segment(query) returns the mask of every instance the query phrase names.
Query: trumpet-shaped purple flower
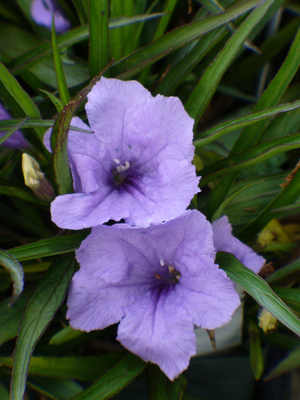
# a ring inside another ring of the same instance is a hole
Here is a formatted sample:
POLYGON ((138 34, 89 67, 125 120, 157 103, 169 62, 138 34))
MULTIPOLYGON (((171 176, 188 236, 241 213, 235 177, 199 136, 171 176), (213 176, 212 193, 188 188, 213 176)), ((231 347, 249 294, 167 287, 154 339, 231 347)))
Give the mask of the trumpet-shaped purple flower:
POLYGON ((239 297, 234 289, 233 284, 214 262, 215 255, 211 225, 199 211, 185 211, 178 217, 163 224, 151 225, 147 228, 133 228, 125 224, 118 224, 111 227, 99 226, 92 229, 92 233, 84 240, 75 254, 81 268, 73 277, 69 291, 67 316, 73 328, 88 331, 104 328, 120 321, 117 339, 129 350, 143 359, 158 364, 164 373, 172 380, 188 366, 190 357, 196 353, 194 325, 209 329, 214 329, 228 323, 234 311, 240 304, 239 297))
POLYGON ((254 272, 258 273, 265 263, 265 259, 261 256, 257 255, 251 248, 243 243, 232 235, 232 228, 227 216, 223 216, 212 223, 213 234, 214 244, 216 251, 222 251, 230 253, 234 255, 241 263, 254 272))
MULTIPOLYGON (((17 149, 21 150, 30 146, 29 142, 26 140, 20 130, 16 130, 2 145, 4 146, 13 149, 17 149)), ((9 119, 11 119, 11 116, 1 103, 0 104, 0 120, 9 119)), ((3 137, 6 133, 7 132, 4 131, 0 132, 0 137, 3 137)))
POLYGON ((31 15, 33 19, 37 24, 42 25, 51 30, 52 24, 52 14, 54 14, 55 29, 57 33, 61 33, 67 31, 70 27, 70 23, 64 16, 59 6, 55 0, 33 0, 31 6, 31 15))
MULTIPOLYGON (((117 221, 124 219, 129 224, 143 227, 174 218, 185 210, 194 194, 198 192, 198 178, 195 173, 195 168, 191 163, 194 153, 192 142, 193 121, 185 111, 182 104, 178 98, 160 96, 152 97, 149 91, 136 81, 124 81, 113 79, 102 78, 89 93, 86 109, 88 119, 92 134, 70 131, 68 141, 68 152, 74 183, 74 194, 59 195, 51 205, 52 221, 61 228, 80 229, 99 225, 111 219, 117 221)), ((78 118, 73 118, 71 125, 85 129, 90 129, 78 118)), ((49 131, 45 138, 45 144, 49 143, 49 131)))

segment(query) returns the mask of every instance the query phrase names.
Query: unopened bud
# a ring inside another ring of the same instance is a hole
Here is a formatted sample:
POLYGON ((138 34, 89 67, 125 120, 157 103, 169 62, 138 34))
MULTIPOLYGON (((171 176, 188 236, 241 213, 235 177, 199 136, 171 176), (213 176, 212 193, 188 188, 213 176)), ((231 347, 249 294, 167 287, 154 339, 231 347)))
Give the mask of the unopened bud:
POLYGON ((55 197, 54 189, 49 181, 45 178, 44 174, 41 170, 39 165, 34 158, 24 152, 22 155, 22 167, 24 178, 25 185, 29 187, 39 199, 47 202, 51 202, 55 197))

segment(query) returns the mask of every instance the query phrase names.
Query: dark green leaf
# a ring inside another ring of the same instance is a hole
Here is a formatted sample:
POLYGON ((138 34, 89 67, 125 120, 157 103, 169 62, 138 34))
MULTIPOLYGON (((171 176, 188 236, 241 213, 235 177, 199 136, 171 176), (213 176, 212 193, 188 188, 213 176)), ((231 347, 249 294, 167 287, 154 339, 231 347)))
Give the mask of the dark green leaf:
POLYGON ((78 249, 82 241, 86 238, 90 231, 86 230, 73 234, 54 237, 48 239, 44 239, 34 243, 13 248, 7 251, 12 255, 19 261, 30 260, 38 258, 45 257, 72 252, 77 249, 78 249))
MULTIPOLYGON (((123 79, 127 79, 133 76, 147 66, 152 64, 169 53, 198 38, 208 32, 221 26, 226 23, 250 10, 259 4, 259 0, 251 0, 238 4, 223 13, 208 17, 202 20, 195 21, 190 24, 177 28, 127 57, 124 58, 115 64, 118 70, 124 71, 117 76, 123 79)), ((114 75, 114 65, 111 69, 114 75)))
POLYGON ((202 115, 214 93, 221 78, 234 58, 240 48, 253 28, 262 18, 274 0, 267 0, 253 11, 232 36, 209 67, 205 71, 198 83, 185 104, 185 107, 190 116, 195 119, 195 128, 197 125, 202 115))
POLYGON ((8 270, 10 275, 13 282, 13 292, 9 305, 13 305, 20 295, 22 293, 24 285, 24 274, 23 269, 22 267, 12 255, 7 252, 3 250, 0 250, 0 263, 4 268, 8 270))
MULTIPOLYGON (((53 126, 55 122, 55 120, 30 119, 28 119, 23 123, 22 128, 25 129, 23 128, 39 127, 48 128, 53 126)), ((20 123, 24 120, 22 119, 15 119, 11 120, 1 120, 0 123, 0 131, 3 131, 8 129, 9 128, 14 128, 16 123, 20 123)), ((85 130, 77 127, 73 127, 71 124, 70 129, 71 130, 90 134, 93 133, 89 130, 85 130)), ((55 99, 58 100, 59 102, 59 99, 55 99)))
POLYGON ((109 11, 109 0, 90 0, 89 3, 89 62, 91 78, 92 78, 99 74, 106 67, 109 62, 109 27, 108 23, 109 11))
POLYGON ((160 370, 158 366, 152 364, 148 368, 148 378, 150 389, 149 400, 182 400, 183 398, 187 382, 186 378, 183 376, 181 376, 173 381, 173 382, 168 379, 164 373, 160 370))
POLYGON ((23 126, 25 122, 26 122, 28 118, 26 116, 23 120, 22 118, 20 122, 19 122, 7 132, 4 136, 0 138, 0 145, 4 143, 13 133, 23 126))
POLYGON ((14 355, 14 363, 11 386, 11 394, 12 400, 18 400, 22 399, 24 394, 27 374, 32 352, 37 342, 51 321, 57 310, 60 306, 63 300, 71 278, 74 272, 76 262, 73 257, 68 256, 53 263, 47 271, 37 286, 35 291, 29 299, 20 328, 14 355))
POLYGON ((52 39, 52 43, 53 57, 55 69, 57 83, 61 101, 62 101, 63 105, 65 105, 70 101, 70 97, 66 81, 61 58, 57 44, 54 19, 54 12, 52 15, 52 33, 51 35, 52 39))
POLYGON ((132 354, 127 354, 118 364, 104 375, 97 381, 92 385, 84 391, 71 400, 105 400, 109 399, 118 393, 123 389, 143 371, 147 365, 144 361, 137 357, 132 354))
POLYGON ((51 339, 49 343, 49 344, 54 345, 58 345, 67 342, 76 338, 84 334, 84 332, 79 330, 74 330, 71 326, 67 326, 54 335, 51 339))
POLYGON ((249 328, 250 350, 250 360, 251 366, 255 379, 258 380, 260 379, 262 374, 264 370, 264 362, 259 332, 258 326, 251 320, 249 320, 249 328))
POLYGON ((257 122, 262 119, 264 119, 279 113, 287 112, 300 107, 300 101, 296 101, 295 103, 282 105, 265 110, 259 111, 239 118, 234 120, 219 124, 205 132, 193 142, 196 148, 200 147, 217 139, 224 135, 234 131, 245 127, 257 122))
POLYGON ((243 153, 235 154, 217 162, 201 170, 201 176, 203 177, 200 182, 200 186, 203 186, 210 182, 227 174, 235 172, 247 167, 257 164, 277 154, 300 147, 300 133, 268 141, 251 148, 243 153))
POLYGON ((77 383, 72 380, 61 379, 57 378, 50 378, 34 376, 30 376, 28 379, 28 386, 32 388, 38 392, 54 400, 68 400, 75 396, 83 390, 81 386, 77 383))
POLYGON ((300 321, 297 317, 277 295, 272 290, 266 282, 252 271, 244 266, 231 254, 223 252, 217 253, 216 262, 226 273, 230 279, 241 286, 254 300, 268 311, 287 327, 299 336, 300 336, 300 321))
POLYGON ((300 347, 298 347, 295 349, 282 361, 266 376, 264 380, 267 381, 275 378, 296 368, 300 368, 300 347))
MULTIPOLYGON (((114 367, 117 362, 123 357, 122 353, 112 353, 110 354, 106 354, 99 356, 84 356, 62 357, 31 357, 28 372, 29 375, 37 375, 51 377, 57 377, 67 379, 76 379, 84 381, 94 381, 104 374, 110 369, 114 367)), ((0 365, 12 368, 13 364, 13 357, 0 357, 0 365)))
POLYGON ((291 275, 299 273, 300 269, 300 259, 298 259, 286 266, 277 270, 269 276, 266 280, 269 284, 273 284, 275 281, 277 285, 278 284, 283 280, 287 278, 291 275))

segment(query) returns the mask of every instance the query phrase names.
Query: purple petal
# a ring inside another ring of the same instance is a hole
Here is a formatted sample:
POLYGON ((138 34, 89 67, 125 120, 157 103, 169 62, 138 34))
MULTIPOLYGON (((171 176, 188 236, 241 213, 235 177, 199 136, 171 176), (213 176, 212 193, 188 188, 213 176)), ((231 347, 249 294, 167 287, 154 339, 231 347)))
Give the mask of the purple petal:
MULTIPOLYGON (((26 140, 20 130, 16 130, 2 145, 6 147, 13 149, 17 149, 21 150, 27 147, 30 147, 30 143, 26 140)), ((11 119, 11 116, 1 103, 0 104, 0 120, 11 119)), ((0 137, 2 137, 7 133, 6 131, 2 131, 1 133, 0 131, 0 137)))
POLYGON ((216 220, 212 223, 214 243, 217 252, 222 251, 230 253, 234 255, 241 263, 254 272, 258 273, 265 263, 265 259, 261 256, 257 255, 250 247, 244 244, 232 235, 232 228, 227 216, 224 216, 216 220))
POLYGON ((126 307, 131 305, 135 300, 140 291, 138 286, 125 286, 107 284, 103 279, 96 277, 92 274, 83 273, 80 271, 74 275, 70 286, 67 305, 68 305, 68 310, 66 318, 70 320, 70 325, 75 329, 84 330, 88 332, 92 330, 103 329, 119 321, 124 316, 126 307))
POLYGON ((198 186, 199 179, 195 173, 195 168, 191 163, 193 156, 192 134, 193 121, 186 113, 181 103, 177 98, 154 97, 136 81, 125 82, 114 79, 102 78, 89 93, 86 109, 91 128, 95 133, 90 135, 70 131, 68 145, 69 156, 73 175, 80 184, 75 184, 75 195, 58 196, 52 208, 52 220, 62 228, 75 229, 96 226, 111 219, 117 221, 124 219, 130 224, 142 227, 174 218, 185 210, 194 194, 199 191, 198 186), (121 181, 116 181, 118 175, 121 181))
POLYGON ((33 0, 31 4, 31 15, 33 19, 37 24, 42 25, 51 30, 52 24, 52 15, 54 12, 55 29, 57 33, 61 33, 67 31, 70 27, 70 23, 64 16, 55 0, 33 0))
POLYGON ((174 380, 180 373, 188 367, 190 357, 196 354, 196 339, 191 319, 184 309, 179 306, 175 306, 169 300, 168 291, 173 290, 171 286, 160 293, 155 292, 150 294, 146 297, 141 298, 133 305, 125 309, 125 316, 121 321, 118 330, 118 339, 126 348, 146 361, 150 361, 158 365, 170 380, 174 380))
POLYGON ((175 286, 174 301, 183 307, 193 319, 193 323, 199 327, 207 329, 213 329, 218 328, 228 323, 237 307, 240 305, 239 295, 235 292, 233 284, 226 275, 224 271, 218 268, 209 257, 203 255, 199 258, 193 260, 193 268, 198 271, 197 274, 193 274, 192 276, 182 275, 179 280, 180 284, 175 286))

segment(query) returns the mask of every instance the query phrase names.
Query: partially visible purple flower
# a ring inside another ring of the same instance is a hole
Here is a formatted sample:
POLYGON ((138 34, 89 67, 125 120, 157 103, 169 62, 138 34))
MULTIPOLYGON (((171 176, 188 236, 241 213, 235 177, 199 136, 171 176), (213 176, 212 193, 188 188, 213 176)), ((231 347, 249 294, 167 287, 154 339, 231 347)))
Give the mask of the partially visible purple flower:
MULTIPOLYGON (((13 149, 17 149, 22 150, 22 149, 30 147, 30 143, 26 140, 20 130, 16 130, 2 145, 4 146, 13 149)), ((9 119, 11 119, 11 115, 9 113, 1 103, 0 104, 0 120, 9 119)), ((8 132, 4 131, 1 131, 0 133, 0 137, 2 137, 8 132)))
POLYGON ((227 252, 232 254, 245 266, 253 271, 253 272, 258 273, 265 263, 265 259, 261 256, 257 255, 251 248, 243 243, 232 235, 232 228, 227 216, 223 216, 212 223, 213 234, 214 244, 216 251, 222 251, 227 252))
POLYGON ((91 233, 82 243, 80 249, 76 251, 76 256, 81 268, 73 277, 69 291, 67 316, 73 328, 88 331, 104 328, 120 321, 117 338, 126 348, 146 361, 155 362, 172 381, 188 366, 190 357, 195 354, 196 340, 194 325, 208 329, 215 329, 229 322, 233 313, 240 303, 239 296, 235 291, 233 284, 214 262, 215 255, 211 225, 200 212, 194 210, 185 212, 176 218, 163 224, 151 225, 147 228, 133 228, 125 224, 117 224, 111 227, 103 225, 93 228, 91 233))
POLYGON ((55 0, 33 0, 31 6, 31 14, 33 19, 37 24, 42 25, 51 30, 52 24, 52 15, 54 12, 54 16, 55 28, 57 33, 61 33, 67 31, 70 27, 70 23, 64 16, 59 6, 55 0))
MULTIPOLYGON (((86 108, 89 123, 93 134, 70 131, 68 139, 68 152, 73 177, 75 194, 69 194, 58 196, 51 205, 52 221, 61 228, 80 229, 99 225, 111 219, 117 221, 124 219, 129 224, 143 227, 171 219, 184 212, 194 194, 198 192, 198 181, 192 161, 194 153, 194 147, 192 143, 193 131, 193 121, 188 115, 179 99, 174 97, 153 96, 137 81, 124 81, 102 78, 89 93, 86 108)), ((85 129, 90 129, 78 118, 73 118, 70 125, 85 129)), ((45 137, 45 145, 49 148, 50 130, 45 137)))

